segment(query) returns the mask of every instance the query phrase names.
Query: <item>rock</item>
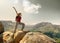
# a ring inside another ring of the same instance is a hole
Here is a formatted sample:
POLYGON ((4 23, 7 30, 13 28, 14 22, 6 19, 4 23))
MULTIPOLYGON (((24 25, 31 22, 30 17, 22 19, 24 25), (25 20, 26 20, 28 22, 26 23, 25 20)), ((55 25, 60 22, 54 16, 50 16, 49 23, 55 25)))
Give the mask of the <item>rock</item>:
POLYGON ((19 42, 25 35, 28 31, 17 31, 14 36, 14 39, 12 37, 13 33, 8 31, 7 31, 3 33, 3 39, 5 43, 9 42, 10 43, 19 43, 19 42), (15 42, 12 41, 14 40, 15 42))
POLYGON ((20 31, 16 32, 14 36, 15 42, 15 43, 19 43, 20 39, 21 41, 22 39, 28 31, 20 31))
POLYGON ((13 42, 13 38, 12 37, 13 33, 8 31, 3 33, 3 38, 5 42, 6 43, 56 43, 56 41, 54 39, 50 38, 47 36, 39 32, 35 32, 23 31, 17 31, 14 36, 14 41, 16 42, 13 42))
POLYGON ((26 34, 20 42, 21 43, 56 43, 56 41, 51 38, 50 38, 47 36, 39 32, 30 32, 26 34))
POLYGON ((3 33, 3 37, 4 43, 9 43, 7 42, 12 43, 13 39, 12 37, 13 33, 8 31, 7 31, 3 33))
POLYGON ((4 27, 1 21, 0 23, 0 34, 4 32, 4 27))
POLYGON ((3 43, 3 37, 4 27, 1 21, 0 24, 0 43, 3 43))

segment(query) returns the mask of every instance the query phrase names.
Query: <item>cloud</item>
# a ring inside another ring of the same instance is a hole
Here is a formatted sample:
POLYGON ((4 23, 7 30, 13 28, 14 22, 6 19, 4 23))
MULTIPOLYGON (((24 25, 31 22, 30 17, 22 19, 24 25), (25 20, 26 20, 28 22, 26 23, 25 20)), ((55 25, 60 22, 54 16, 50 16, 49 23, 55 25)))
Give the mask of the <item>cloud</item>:
POLYGON ((33 14, 39 13, 38 9, 43 7, 40 6, 42 5, 36 4, 36 5, 32 3, 28 0, 23 0, 23 2, 24 12, 29 13, 35 13, 33 14))
POLYGON ((3 1, 4 4, 17 4, 18 2, 18 0, 2 0, 1 3, 3 1))
POLYGON ((15 4, 19 3, 18 2, 18 0, 15 0, 14 3, 15 4))
POLYGON ((33 4, 33 3, 31 3, 29 0, 16 0, 13 2, 14 3, 14 6, 20 4, 21 5, 21 7, 24 7, 22 8, 25 13, 29 13, 29 14, 32 13, 32 14, 38 14, 40 12, 38 11, 40 8, 42 8, 40 4, 33 4), (22 1, 22 2, 21 2, 22 1), (22 5, 21 4, 22 4, 22 5))

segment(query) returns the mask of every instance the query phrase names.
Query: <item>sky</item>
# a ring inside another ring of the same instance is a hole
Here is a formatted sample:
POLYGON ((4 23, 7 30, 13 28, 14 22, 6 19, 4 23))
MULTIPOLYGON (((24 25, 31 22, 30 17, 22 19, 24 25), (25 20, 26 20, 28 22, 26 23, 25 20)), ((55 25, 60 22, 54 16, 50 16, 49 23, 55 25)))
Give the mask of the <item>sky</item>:
POLYGON ((12 9, 13 5, 17 10, 17 11, 22 13, 22 22, 23 22, 28 25, 32 25, 42 22, 51 22, 51 23, 60 25, 60 0, 0 0, 0 20, 4 20, 15 21, 15 18, 16 14, 13 8, 12 9))

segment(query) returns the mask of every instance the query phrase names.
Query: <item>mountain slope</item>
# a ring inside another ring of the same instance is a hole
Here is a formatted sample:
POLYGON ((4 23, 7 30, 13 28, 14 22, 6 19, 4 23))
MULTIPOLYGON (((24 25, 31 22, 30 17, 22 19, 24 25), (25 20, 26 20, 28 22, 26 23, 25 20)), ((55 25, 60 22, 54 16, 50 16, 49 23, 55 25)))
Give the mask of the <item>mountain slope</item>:
POLYGON ((47 22, 44 22, 36 24, 33 28, 33 30, 38 31, 47 32, 48 31, 59 32, 60 30, 60 25, 54 25, 51 23, 47 22))

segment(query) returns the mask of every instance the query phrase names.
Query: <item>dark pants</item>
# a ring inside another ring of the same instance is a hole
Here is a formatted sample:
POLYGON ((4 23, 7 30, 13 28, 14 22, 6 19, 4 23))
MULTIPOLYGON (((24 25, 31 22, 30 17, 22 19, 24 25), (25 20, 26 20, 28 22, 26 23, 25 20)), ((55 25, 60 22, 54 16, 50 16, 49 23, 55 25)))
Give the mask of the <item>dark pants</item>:
POLYGON ((18 25, 22 25, 21 31, 22 30, 23 30, 25 26, 25 24, 21 22, 16 22, 15 28, 15 32, 16 30, 18 25))
POLYGON ((25 26, 25 24, 21 22, 16 22, 15 29, 13 33, 13 37, 12 35, 13 38, 16 31, 17 27, 19 24, 22 25, 21 31, 22 30, 23 30, 25 26))
POLYGON ((25 24, 21 22, 16 22, 16 24, 15 28, 17 29, 17 27, 19 24, 22 25, 21 31, 22 30, 23 30, 25 26, 25 24))

